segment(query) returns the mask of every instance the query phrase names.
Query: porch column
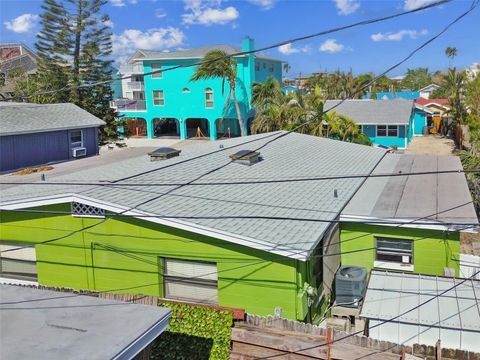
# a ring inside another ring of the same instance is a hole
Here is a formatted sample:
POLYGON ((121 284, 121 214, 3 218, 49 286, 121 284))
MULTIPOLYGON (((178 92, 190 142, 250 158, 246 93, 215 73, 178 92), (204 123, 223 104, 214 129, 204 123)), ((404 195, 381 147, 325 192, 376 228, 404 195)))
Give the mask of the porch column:
POLYGON ((216 119, 208 119, 209 124, 210 140, 214 141, 217 140, 217 134, 216 123, 216 119))
POLYGON ((180 119, 179 117, 178 122, 179 120, 180 134, 180 139, 183 140, 187 139, 187 132, 186 119, 180 119))
POLYGON ((149 139, 153 139, 154 137, 154 133, 153 118, 149 117, 145 117, 146 122, 147 138, 149 139))

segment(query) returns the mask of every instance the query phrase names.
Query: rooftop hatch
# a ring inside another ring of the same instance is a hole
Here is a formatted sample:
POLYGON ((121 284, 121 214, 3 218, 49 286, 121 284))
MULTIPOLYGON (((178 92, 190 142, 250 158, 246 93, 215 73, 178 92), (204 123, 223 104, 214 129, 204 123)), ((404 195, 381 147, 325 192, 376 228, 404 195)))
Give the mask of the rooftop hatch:
POLYGON ((173 148, 167 147, 162 147, 148 153, 150 157, 151 161, 162 160, 168 159, 179 155, 181 151, 173 148))
POLYGON ((260 155, 260 153, 255 151, 249 150, 241 150, 231 155, 230 156, 233 162, 242 164, 247 165, 252 165, 260 161, 261 160, 260 155))

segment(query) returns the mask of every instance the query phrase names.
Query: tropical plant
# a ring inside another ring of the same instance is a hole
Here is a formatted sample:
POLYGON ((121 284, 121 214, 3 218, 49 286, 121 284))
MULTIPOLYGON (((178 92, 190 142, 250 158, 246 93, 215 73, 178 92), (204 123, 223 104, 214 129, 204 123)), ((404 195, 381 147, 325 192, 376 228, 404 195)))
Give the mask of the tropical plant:
POLYGON ((414 69, 408 69, 405 78, 401 82, 401 87, 412 90, 417 90, 422 88, 432 83, 432 78, 427 68, 418 68, 414 69))
POLYGON ((275 101, 278 97, 282 96, 282 93, 279 82, 273 77, 269 76, 264 83, 256 82, 252 85, 252 104, 255 106, 257 110, 264 109, 270 107, 275 101))
POLYGON ((445 50, 445 54, 449 60, 449 69, 451 66, 451 64, 454 58, 457 56, 458 52, 456 47, 447 47, 445 50))
POLYGON ((291 67, 288 63, 284 63, 283 66, 283 72, 284 70, 286 74, 287 73, 290 71, 291 67))
POLYGON ((222 119, 224 118, 230 104, 231 96, 233 100, 236 111, 242 137, 245 135, 244 125, 236 94, 237 65, 236 60, 229 56, 226 52, 219 50, 211 50, 204 57, 201 65, 197 67, 194 74, 191 79, 191 81, 196 81, 204 79, 217 78, 222 78, 222 94, 225 87, 225 83, 228 82, 229 86, 224 112, 222 119))
POLYGON ((444 79, 442 86, 446 89, 447 94, 451 108, 450 113, 452 114, 454 121, 459 124, 464 124, 466 117, 466 111, 464 101, 465 96, 464 92, 465 72, 457 72, 455 68, 449 69, 447 74, 444 79))

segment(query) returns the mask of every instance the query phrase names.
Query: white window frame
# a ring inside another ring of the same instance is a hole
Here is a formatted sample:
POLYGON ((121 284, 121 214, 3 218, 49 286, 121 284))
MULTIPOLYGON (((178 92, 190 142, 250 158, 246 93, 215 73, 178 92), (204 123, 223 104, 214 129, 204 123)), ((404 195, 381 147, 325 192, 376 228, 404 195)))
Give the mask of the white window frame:
POLYGON ((399 238, 395 238, 380 236, 375 236, 375 254, 374 267, 388 269, 407 271, 414 271, 414 244, 413 240, 399 238), (380 248, 379 241, 386 241, 402 243, 410 245, 410 250, 398 249, 394 247, 390 248, 384 246, 380 248), (398 261, 389 259, 381 258, 381 256, 387 256, 399 257, 398 261))
POLYGON ((376 125, 376 137, 399 137, 399 126, 397 125, 376 125), (385 135, 379 135, 379 127, 384 127, 385 129, 385 135), (389 130, 392 129, 396 129, 396 135, 389 135, 389 130))
POLYGON ((153 101, 153 105, 156 106, 164 106, 165 104, 165 95, 163 90, 153 90, 152 93, 153 101), (155 98, 155 95, 156 93, 161 94, 161 97, 158 99, 155 98), (161 102, 161 104, 156 104, 156 100, 157 101, 161 102))
POLYGON ((162 262, 163 291, 164 297, 167 299, 178 300, 190 302, 218 304, 218 297, 219 293, 218 286, 218 268, 216 263, 201 261, 184 259, 168 258, 160 258, 162 262), (186 285, 206 287, 215 290, 216 294, 216 299, 213 301, 208 301, 197 299, 192 295, 191 297, 175 296, 169 294, 167 284, 169 283, 173 284, 178 283, 186 285), (205 277, 213 277, 216 279, 201 279, 200 276, 195 276, 197 277, 168 274, 168 261, 184 263, 188 266, 188 263, 197 264, 214 265, 217 273, 204 273, 205 277))
POLYGON ((205 91, 205 107, 206 109, 210 109, 214 108, 214 92, 212 88, 206 88, 205 91), (211 94, 211 100, 208 100, 207 97, 208 94, 211 94), (209 103, 211 103, 211 106, 209 106, 209 103))
POLYGON ((0 245, 0 251, 4 251, 10 249, 14 249, 18 247, 24 247, 21 249, 13 251, 0 253, 0 283, 23 284, 37 284, 38 275, 37 264, 37 258, 34 244, 3 242, 0 245), (28 275, 31 272, 25 273, 26 275, 19 275, 3 274, 3 261, 7 261, 27 264, 35 266, 35 276, 28 275), (31 259, 33 256, 34 260, 31 259))
POLYGON ((83 147, 84 138, 83 134, 83 130, 79 129, 77 130, 70 130, 69 135, 70 143, 72 147, 83 147), (75 132, 79 132, 80 134, 80 141, 72 141, 72 134, 77 133, 75 132))
MULTIPOLYGON (((151 72, 159 70, 163 69, 161 64, 153 64, 152 62, 151 67, 151 72)), ((163 73, 161 70, 160 72, 153 74, 151 74, 151 77, 154 79, 162 79, 163 75, 163 73)))

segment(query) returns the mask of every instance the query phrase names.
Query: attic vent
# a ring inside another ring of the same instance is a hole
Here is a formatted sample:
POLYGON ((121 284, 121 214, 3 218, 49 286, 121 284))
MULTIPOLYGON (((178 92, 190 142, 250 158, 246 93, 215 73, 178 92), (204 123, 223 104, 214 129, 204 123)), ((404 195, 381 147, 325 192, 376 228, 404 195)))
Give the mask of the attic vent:
POLYGON ((247 165, 252 165, 260 161, 261 160, 259 151, 257 152, 249 150, 241 150, 231 155, 230 156, 233 162, 242 164, 247 165))
POLYGON ((150 156, 151 161, 162 160, 168 159, 179 155, 181 151, 173 148, 167 147, 161 147, 147 154, 150 156))
POLYGON ((105 217, 105 210, 97 207, 84 204, 75 202, 71 202, 71 212, 72 216, 79 217, 105 217))

